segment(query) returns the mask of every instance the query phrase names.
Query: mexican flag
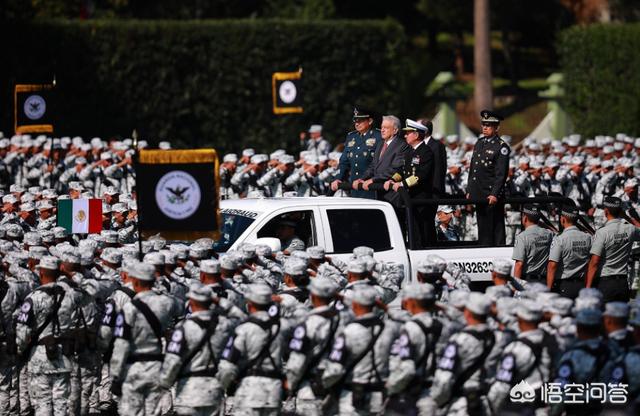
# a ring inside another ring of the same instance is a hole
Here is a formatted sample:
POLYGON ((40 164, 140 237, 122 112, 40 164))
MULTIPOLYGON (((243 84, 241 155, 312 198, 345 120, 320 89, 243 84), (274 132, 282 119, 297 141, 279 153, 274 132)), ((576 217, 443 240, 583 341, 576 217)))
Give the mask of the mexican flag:
POLYGON ((100 233, 102 230, 102 200, 97 198, 90 199, 75 199, 59 200, 58 205, 57 220, 58 226, 64 227, 68 233, 77 234, 100 233))

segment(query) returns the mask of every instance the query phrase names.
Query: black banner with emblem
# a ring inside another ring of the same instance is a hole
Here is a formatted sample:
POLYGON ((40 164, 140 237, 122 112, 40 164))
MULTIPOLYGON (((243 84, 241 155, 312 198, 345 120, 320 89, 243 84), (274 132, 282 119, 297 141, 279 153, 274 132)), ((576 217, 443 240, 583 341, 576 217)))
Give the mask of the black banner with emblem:
POLYGON ((219 214, 219 184, 218 175, 219 169, 216 151, 212 149, 199 149, 195 150, 140 150, 135 166, 138 204, 139 226, 141 236, 148 237, 157 233, 169 240, 193 240, 204 237, 217 239, 220 221, 219 214))
POLYGON ((303 113, 302 100, 302 70, 295 72, 277 72, 272 75, 272 85, 273 107, 274 114, 303 113))
POLYGON ((54 116, 55 112, 54 95, 54 84, 16 84, 14 90, 14 129, 16 134, 37 133, 53 133, 54 129, 54 116))

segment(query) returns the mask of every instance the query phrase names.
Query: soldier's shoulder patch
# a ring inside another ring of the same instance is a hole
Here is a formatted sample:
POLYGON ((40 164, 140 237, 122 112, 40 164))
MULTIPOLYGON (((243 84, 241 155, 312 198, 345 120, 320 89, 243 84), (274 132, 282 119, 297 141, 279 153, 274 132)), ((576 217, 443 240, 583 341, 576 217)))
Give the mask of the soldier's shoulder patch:
POLYGON ((398 337, 393 344, 391 350, 391 355, 395 355, 402 359, 411 359, 413 354, 410 339, 408 334, 406 331, 402 331, 398 337))
POLYGON ((515 362, 515 358, 513 354, 505 354, 500 362, 498 370, 496 374, 496 380, 501 381, 507 383, 511 383, 514 374, 515 362))
POLYGON ((117 314, 115 321, 114 332, 113 331, 114 336, 118 338, 127 339, 127 340, 131 338, 131 327, 127 324, 124 313, 121 312, 117 314))
POLYGON ((449 371, 453 371, 455 367, 457 359, 457 345, 454 343, 449 343, 445 348, 443 352, 442 356, 438 362, 438 369, 449 371))
POLYGON ((329 355, 329 359, 334 362, 342 362, 345 356, 344 351, 346 345, 345 336, 341 335, 335 338, 332 348, 332 350, 329 355))
POLYGON ((611 373, 610 382, 610 383, 617 384, 623 383, 625 380, 625 369, 623 364, 621 364, 614 367, 611 373))
POLYGON ((503 155, 508 155, 509 151, 508 147, 504 146, 500 149, 500 153, 503 155))
POLYGON ((242 355, 240 351, 235 348, 235 334, 230 336, 226 343, 221 356, 225 360, 235 364, 240 359, 242 355))
POLYGON ((556 383, 557 382, 564 384, 569 383, 573 376, 573 367, 569 361, 564 361, 566 362, 561 363, 559 367, 558 367, 556 383))
POLYGON ((102 325, 113 327, 115 323, 115 302, 111 299, 109 299, 105 304, 104 314, 102 320, 102 325))
POLYGON ((34 319, 33 304, 32 299, 27 299, 21 304, 20 311, 16 319, 18 323, 27 325, 31 325, 34 319))
POLYGON ((178 355, 182 354, 185 348, 185 340, 184 333, 182 328, 177 328, 179 329, 174 330, 171 336, 170 342, 167 345, 167 350, 166 348, 167 353, 170 353, 178 355))
POLYGON ((306 336, 306 329, 304 325, 298 325, 293 332, 293 336, 289 343, 289 347, 291 351, 302 352, 305 348, 307 344, 305 334, 306 336))

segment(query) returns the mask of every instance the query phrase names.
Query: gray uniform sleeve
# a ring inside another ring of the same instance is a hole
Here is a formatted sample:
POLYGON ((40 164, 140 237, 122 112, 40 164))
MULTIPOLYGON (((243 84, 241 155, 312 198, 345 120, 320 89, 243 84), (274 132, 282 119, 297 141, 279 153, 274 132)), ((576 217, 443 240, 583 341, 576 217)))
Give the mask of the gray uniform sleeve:
POLYGON ((525 242, 522 233, 517 236, 516 237, 513 249, 512 259, 518 261, 524 261, 525 257, 526 257, 525 248, 525 242))
POLYGON ((601 229, 596 231, 591 248, 590 254, 600 256, 604 253, 605 247, 605 237, 606 235, 603 229, 601 229))
POLYGON ((562 257, 562 241, 560 236, 555 236, 552 241, 550 249, 549 260, 550 261, 559 262, 562 257))

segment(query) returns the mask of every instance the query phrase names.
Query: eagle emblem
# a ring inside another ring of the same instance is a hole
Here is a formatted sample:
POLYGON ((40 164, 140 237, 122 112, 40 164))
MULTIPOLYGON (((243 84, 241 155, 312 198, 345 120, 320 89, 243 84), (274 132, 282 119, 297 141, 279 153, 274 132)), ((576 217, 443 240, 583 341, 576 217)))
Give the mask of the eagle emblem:
POLYGON ((87 216, 84 210, 79 210, 76 215, 75 218, 77 222, 83 222, 86 220, 87 216))
POLYGON ((166 187, 170 194, 167 194, 168 201, 174 204, 181 204, 189 200, 189 194, 184 193, 190 188, 187 186, 183 187, 177 186, 174 188, 166 187))

